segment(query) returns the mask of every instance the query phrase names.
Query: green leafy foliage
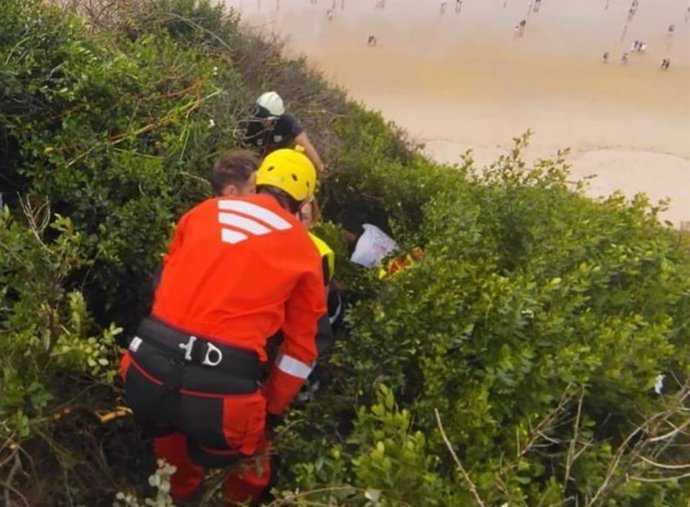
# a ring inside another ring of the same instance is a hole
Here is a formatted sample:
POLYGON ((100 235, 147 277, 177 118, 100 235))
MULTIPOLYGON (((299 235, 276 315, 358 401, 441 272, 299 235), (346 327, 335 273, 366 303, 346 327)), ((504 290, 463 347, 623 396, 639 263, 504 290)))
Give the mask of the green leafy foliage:
MULTIPOLYGON (((223 57, 214 53, 202 58, 203 51, 190 45, 183 51, 177 41, 186 37, 179 20, 152 32, 154 21, 138 21, 142 34, 133 40, 118 36, 117 32, 103 32, 91 37, 79 18, 32 3, 10 2, 8 15, 3 17, 0 27, 7 36, 13 33, 19 44, 7 44, 0 52, 5 65, 2 77, 5 90, 0 109, 10 165, 8 172, 17 176, 3 183, 11 203, 17 191, 50 201, 54 211, 70 217, 83 236, 87 257, 94 259, 83 287, 100 320, 125 320, 145 311, 147 293, 142 285, 132 289, 129 277, 145 279, 152 271, 167 240, 171 222, 193 202, 208 194, 209 188, 203 178, 220 149, 227 148, 233 126, 222 101, 226 92, 242 85, 238 74, 228 67, 223 57)), ((206 4, 193 28, 206 19, 220 20, 206 4)), ((178 2, 174 5, 191 7, 193 2, 178 2)), ((192 15, 183 9, 179 16, 192 15)))
POLYGON ((350 436, 344 445, 337 445, 315 463, 302 463, 295 469, 299 477, 298 487, 307 492, 318 489, 324 482, 333 484, 344 483, 351 486, 344 488, 335 487, 306 496, 310 502, 319 501, 326 505, 346 501, 352 505, 459 505, 468 500, 465 492, 454 490, 452 482, 446 481, 439 471, 443 460, 429 452, 425 435, 420 431, 413 428, 411 414, 407 409, 399 410, 396 406, 392 391, 382 384, 376 392, 376 403, 369 408, 360 407, 350 436), (357 456, 349 459, 350 454, 357 456))
MULTIPOLYGON (((635 426, 665 409, 667 401, 652 390, 660 373, 676 378, 669 390, 680 390, 688 374, 688 259, 679 247, 677 233, 659 226, 656 211, 641 195, 628 204, 620 194, 596 203, 566 185, 567 165, 562 157, 527 167, 520 157, 528 136, 517 139, 515 151, 481 174, 457 173, 427 195, 424 191, 409 194, 421 211, 417 226, 409 221, 400 233, 424 246, 426 254, 423 262, 381 283, 376 295, 357 302, 347 315, 352 332, 340 342, 336 360, 351 374, 340 378, 347 391, 368 397, 372 385, 385 381, 416 414, 415 426, 428 430, 434 426, 434 409, 444 415, 445 426, 486 501, 528 505, 578 498, 586 504, 603 484, 615 449, 635 426), (553 481, 561 481, 573 436, 574 391, 584 393, 577 433, 591 440, 592 448, 581 452, 574 482, 559 490, 553 481), (534 450, 536 427, 547 441, 548 458, 534 450)), ((378 165, 351 175, 353 181, 424 181, 423 168, 378 165)), ((670 502, 666 487, 644 484, 636 484, 634 498, 670 502)), ((394 185, 385 185, 377 191, 383 200, 394 185)), ((393 201, 386 206, 392 216, 398 210, 393 201)), ((432 447, 440 455, 438 439, 431 439, 432 447)), ((375 185, 362 191, 376 193, 375 185)), ((615 492, 625 499, 629 493, 615 492)))
POLYGON ((47 406, 58 394, 54 392, 55 376, 69 374, 86 375, 105 382, 112 382, 116 372, 114 365, 115 337, 122 330, 113 325, 94 335, 83 294, 76 290, 66 291, 63 284, 66 276, 74 269, 88 263, 83 255, 82 236, 76 232, 70 219, 57 215, 51 224, 47 213, 30 217, 28 226, 13 220, 6 206, 0 215, 0 278, 3 288, 0 294, 0 362, 3 374, 2 384, 3 394, 0 400, 0 418, 5 422, 0 432, 0 438, 15 440, 31 435, 31 418, 39 421, 47 406), (48 243, 45 238, 49 233, 56 234, 48 243))

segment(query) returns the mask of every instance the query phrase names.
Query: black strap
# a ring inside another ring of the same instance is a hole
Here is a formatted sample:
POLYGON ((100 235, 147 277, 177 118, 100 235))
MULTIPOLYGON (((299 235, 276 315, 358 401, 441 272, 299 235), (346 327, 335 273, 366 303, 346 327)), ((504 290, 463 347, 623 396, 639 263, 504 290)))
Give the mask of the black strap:
POLYGON ((258 381, 261 377, 261 366, 258 355, 252 351, 226 345, 205 337, 191 334, 169 325, 153 317, 148 317, 142 321, 137 331, 137 337, 145 342, 165 350, 168 355, 180 364, 190 363, 207 367, 212 370, 226 372, 234 377, 247 380, 258 381))

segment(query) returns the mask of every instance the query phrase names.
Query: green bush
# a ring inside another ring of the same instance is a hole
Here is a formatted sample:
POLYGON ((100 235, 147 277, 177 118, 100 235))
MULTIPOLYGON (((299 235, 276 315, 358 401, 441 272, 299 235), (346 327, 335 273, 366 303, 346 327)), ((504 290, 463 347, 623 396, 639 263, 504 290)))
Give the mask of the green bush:
POLYGON ((57 215, 54 222, 49 224, 49 212, 37 210, 36 215, 29 215, 29 227, 23 226, 12 219, 7 206, 0 214, 0 290, 0 361, 3 373, 3 395, 0 399, 0 418, 4 422, 0 436, 4 440, 17 441, 31 434, 31 418, 43 416, 43 410, 55 396, 50 389, 53 378, 57 373, 84 373, 112 384, 115 374, 112 363, 115 350, 114 338, 121 330, 113 325, 96 335, 91 335, 92 326, 82 294, 76 290, 66 291, 63 282, 67 273, 89 262, 83 256, 81 235, 75 231, 71 220, 57 215), (57 235, 47 242, 48 232, 53 232, 57 235))
MULTIPOLYGON (((482 174, 461 173, 437 176, 442 183, 431 193, 399 191, 401 199, 408 197, 422 211, 417 223, 398 221, 400 235, 425 246, 425 261, 381 282, 375 294, 355 303, 347 315, 351 331, 338 345, 333 361, 341 369, 334 390, 356 396, 359 403, 373 403, 371 387, 383 382, 393 388, 403 405, 415 415, 414 428, 424 431, 432 454, 445 457, 447 471, 453 466, 435 430, 435 409, 443 415, 444 425, 486 504, 532 505, 572 501, 587 504, 605 484, 608 468, 620 446, 634 429, 683 402, 668 396, 687 396, 689 263, 675 232, 658 225, 655 209, 641 195, 628 204, 619 194, 599 203, 569 189, 566 183, 567 166, 562 158, 528 167, 520 160, 526 137, 516 140, 516 150, 482 174), (675 379, 666 384, 663 397, 652 391, 659 374, 675 379), (574 450, 579 451, 577 460, 567 464, 574 450)), ((682 505, 683 494, 674 483, 630 482, 619 469, 615 488, 605 487, 601 495, 627 505, 635 499, 642 505, 682 505)), ((407 182, 436 181, 433 168, 412 165, 355 168, 352 181, 397 181, 378 190, 382 200, 407 182)), ((349 436, 359 445, 343 461, 357 463, 378 436, 355 431, 349 436)), ((343 417, 338 403, 325 403, 319 407, 320 420, 331 406, 333 418, 343 417)), ((359 487, 372 486, 352 472, 347 478, 359 487)), ((668 448, 653 450, 644 443, 644 452, 674 455, 668 448)), ((393 201, 386 208, 392 217, 400 209, 393 201)), ((673 413, 677 425, 688 419, 679 412, 673 413)), ((402 492, 408 480, 397 483, 402 492)), ((311 460, 320 453, 320 441, 311 460)), ((376 193, 375 185, 363 191, 376 193)))

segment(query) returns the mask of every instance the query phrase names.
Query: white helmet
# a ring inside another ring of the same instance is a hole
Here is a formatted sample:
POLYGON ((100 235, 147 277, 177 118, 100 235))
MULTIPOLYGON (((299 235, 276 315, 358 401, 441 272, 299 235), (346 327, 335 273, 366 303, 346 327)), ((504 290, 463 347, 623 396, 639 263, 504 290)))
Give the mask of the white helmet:
POLYGON ((257 110, 256 117, 276 118, 284 114, 285 110, 282 98, 274 91, 269 91, 260 95, 256 102, 257 110))

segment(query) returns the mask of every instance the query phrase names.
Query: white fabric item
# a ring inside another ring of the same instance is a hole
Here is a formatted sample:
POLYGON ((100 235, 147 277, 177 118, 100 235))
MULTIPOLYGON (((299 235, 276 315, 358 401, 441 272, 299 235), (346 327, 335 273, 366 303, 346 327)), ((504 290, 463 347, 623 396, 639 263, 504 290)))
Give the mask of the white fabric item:
POLYGON ((302 379, 306 379, 312 371, 312 367, 289 355, 282 355, 276 363, 278 369, 289 375, 302 379))
POLYGON ((660 395, 662 392, 664 386, 664 382, 666 375, 662 374, 660 374, 656 377, 655 382, 655 384, 654 389, 655 393, 660 395))
POLYGON ((372 267, 379 266, 383 258, 398 249, 397 243, 379 228, 371 224, 363 224, 364 232, 360 237, 351 256, 350 261, 365 267, 372 267))

